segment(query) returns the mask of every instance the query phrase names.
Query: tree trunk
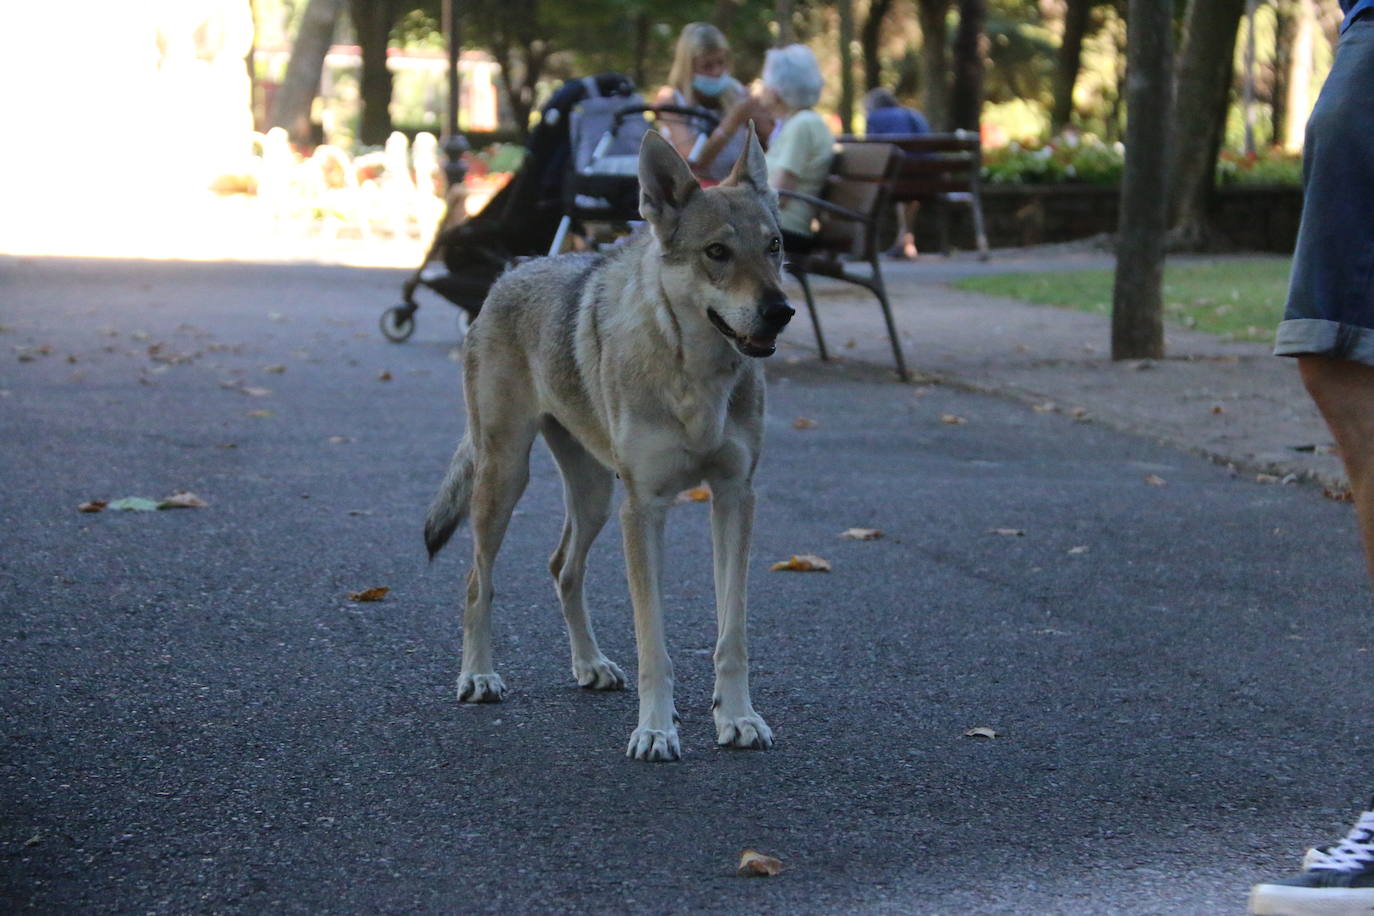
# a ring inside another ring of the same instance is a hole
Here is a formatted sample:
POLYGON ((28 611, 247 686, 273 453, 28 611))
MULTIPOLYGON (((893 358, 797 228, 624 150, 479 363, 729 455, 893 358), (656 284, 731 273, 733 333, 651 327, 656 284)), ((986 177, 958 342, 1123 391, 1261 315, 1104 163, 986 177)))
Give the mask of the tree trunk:
POLYGON ((1312 0, 1298 0, 1295 11, 1296 21, 1286 77, 1285 128, 1280 141, 1286 150, 1295 151, 1302 148, 1305 134, 1306 121, 1310 114, 1313 103, 1311 88, 1314 66, 1314 44, 1318 27, 1316 12, 1312 0))
POLYGON ((1093 4, 1091 0, 1067 0, 1063 37, 1060 46, 1054 84, 1054 99, 1051 122, 1052 134, 1058 134, 1071 123, 1074 107, 1073 92, 1081 64, 1082 48, 1093 4))
POLYGON ((1204 247, 1208 240, 1207 212, 1215 177, 1215 167, 1224 131, 1225 116, 1233 81, 1235 43, 1246 0, 1189 0, 1185 20, 1184 36, 1177 77, 1177 100, 1174 128, 1176 137, 1187 137, 1189 142, 1177 144, 1173 152, 1169 191, 1171 240, 1175 246, 1194 249, 1204 247))
POLYGON ((854 35, 853 0, 837 0, 839 28, 840 95, 838 103, 838 114, 843 134, 853 134, 853 121, 855 94, 852 47, 854 35))
POLYGON ((933 130, 941 131, 949 129, 949 75, 947 14, 951 0, 916 0, 922 38, 923 110, 933 130))
POLYGON ((793 0, 776 0, 776 20, 778 28, 778 47, 785 47, 793 42, 792 20, 793 0))
POLYGON ((649 47, 651 23, 648 14, 642 10, 634 15, 635 40, 634 51, 634 63, 632 77, 636 85, 642 89, 646 82, 646 64, 649 47))
POLYGON ((892 0, 871 0, 866 18, 861 29, 860 39, 863 58, 864 74, 864 87, 866 91, 882 86, 880 50, 880 45, 883 22, 891 6, 892 0))
POLYGON ((1162 283, 1167 225, 1167 175, 1173 76, 1171 12, 1169 4, 1137 0, 1130 4, 1128 24, 1128 113, 1112 316, 1112 359, 1161 359, 1164 354, 1162 310, 1162 283))
POLYGON ((1276 146, 1284 143, 1288 115, 1287 102, 1290 63, 1293 56, 1293 47, 1297 29, 1296 0, 1275 0, 1275 55, 1273 65, 1273 78, 1270 85, 1271 123, 1271 143, 1276 146))
POLYGON ((275 95, 269 120, 272 125, 286 129, 291 141, 299 146, 308 146, 312 141, 310 117, 312 103, 318 93, 325 57, 331 44, 336 23, 343 8, 343 0, 310 0, 294 42, 285 77, 275 95))
POLYGON ((396 12, 393 0, 350 0, 350 12, 361 50, 362 62, 360 88, 362 111, 359 139, 364 146, 383 145, 393 130, 389 107, 392 95, 392 77, 387 64, 387 53, 391 31, 396 12))
POLYGON ((983 39, 987 8, 986 0, 959 0, 959 23, 954 42, 954 81, 950 96, 950 124, 952 128, 978 132, 983 95, 985 57, 983 39))

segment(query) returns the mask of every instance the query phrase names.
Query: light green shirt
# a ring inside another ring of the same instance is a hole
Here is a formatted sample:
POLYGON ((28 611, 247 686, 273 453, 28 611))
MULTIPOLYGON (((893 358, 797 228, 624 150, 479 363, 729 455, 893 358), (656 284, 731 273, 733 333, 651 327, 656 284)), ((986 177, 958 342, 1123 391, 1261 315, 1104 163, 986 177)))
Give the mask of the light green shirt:
MULTIPOLYGON (((819 197, 829 171, 833 154, 834 137, 821 116, 811 109, 804 109, 789 116, 771 143, 766 158, 770 179, 774 181, 781 170, 785 169, 798 177, 797 192, 819 197)), ((812 234, 811 224, 815 208, 805 202, 784 198, 780 203, 780 227, 789 232, 805 235, 812 234)))

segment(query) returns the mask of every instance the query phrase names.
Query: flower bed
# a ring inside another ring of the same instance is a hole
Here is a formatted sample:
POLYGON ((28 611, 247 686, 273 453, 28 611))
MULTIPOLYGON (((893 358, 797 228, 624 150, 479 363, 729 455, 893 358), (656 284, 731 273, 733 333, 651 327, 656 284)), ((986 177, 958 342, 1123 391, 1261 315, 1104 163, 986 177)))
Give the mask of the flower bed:
MULTIPOLYGON (((983 179, 988 184, 1079 184, 1113 186, 1119 184, 1124 164, 1124 147, 1120 142, 1109 144, 1090 134, 1080 137, 1069 135, 1041 144, 1011 143, 1004 147, 983 150, 983 179)), ((1272 148, 1246 154, 1228 150, 1221 152, 1216 169, 1217 186, 1224 187, 1242 185, 1298 187, 1301 183, 1301 155, 1272 148)))

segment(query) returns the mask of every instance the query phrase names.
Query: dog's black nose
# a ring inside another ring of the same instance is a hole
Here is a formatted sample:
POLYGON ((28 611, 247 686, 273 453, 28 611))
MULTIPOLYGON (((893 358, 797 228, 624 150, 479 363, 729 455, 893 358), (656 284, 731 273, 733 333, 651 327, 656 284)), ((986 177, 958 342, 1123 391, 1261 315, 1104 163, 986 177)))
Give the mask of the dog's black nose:
POLYGON ((762 317, 768 324, 780 327, 786 325, 795 314, 795 310, 789 305, 786 298, 779 289, 765 290, 760 299, 760 309, 762 317))

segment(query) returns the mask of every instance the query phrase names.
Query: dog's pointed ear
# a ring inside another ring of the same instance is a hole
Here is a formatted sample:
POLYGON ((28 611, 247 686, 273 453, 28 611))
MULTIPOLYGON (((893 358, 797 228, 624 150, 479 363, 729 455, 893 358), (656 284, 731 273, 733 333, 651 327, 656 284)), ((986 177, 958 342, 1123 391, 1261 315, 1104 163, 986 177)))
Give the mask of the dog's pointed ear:
POLYGON ((673 236, 680 212, 692 195, 700 191, 700 186, 687 164, 672 145, 656 130, 649 130, 643 137, 639 158, 640 214, 654 229, 660 240, 666 241, 673 236))
POLYGON ((725 185, 749 184, 759 191, 766 191, 770 188, 765 155, 757 136, 753 120, 749 119, 747 126, 747 140, 743 151, 733 167, 729 175, 721 184, 725 185))

